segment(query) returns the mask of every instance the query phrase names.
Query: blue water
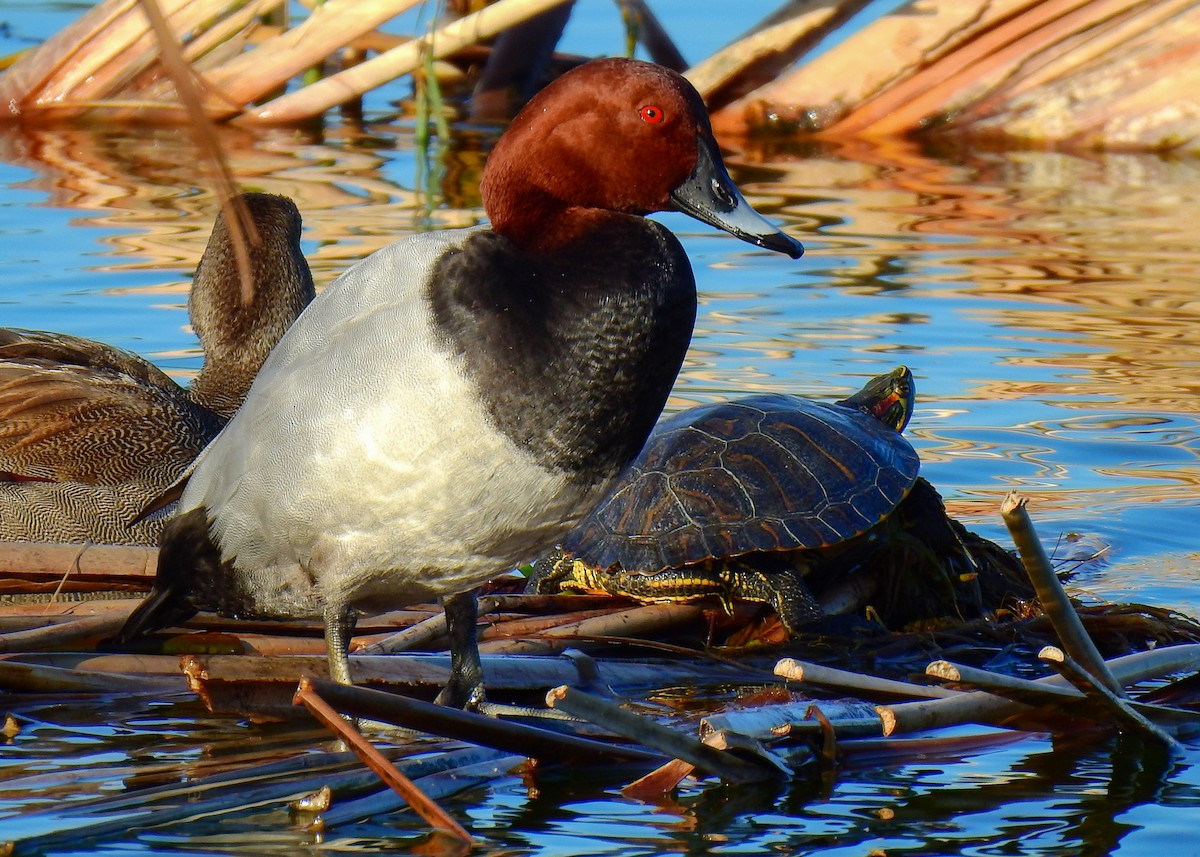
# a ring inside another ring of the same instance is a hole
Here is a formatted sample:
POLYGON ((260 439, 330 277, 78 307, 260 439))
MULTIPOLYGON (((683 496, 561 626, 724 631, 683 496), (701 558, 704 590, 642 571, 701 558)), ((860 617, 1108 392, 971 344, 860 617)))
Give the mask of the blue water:
MULTIPOLYGON (((823 151, 754 147, 729 153, 733 174, 759 207, 804 241, 809 253, 796 262, 755 249, 679 215, 659 215, 685 241, 702 295, 695 341, 670 408, 763 389, 837 397, 902 361, 916 372, 920 399, 908 434, 922 454, 924 472, 963 520, 999 541, 998 503, 1009 489, 1021 490, 1048 546, 1075 532, 1111 549, 1106 563, 1091 564, 1074 583, 1086 598, 1143 601, 1200 615, 1200 381, 1200 258, 1193 225, 1200 219, 1200 164, 1151 156, 967 153, 945 158, 899 145, 823 151)), ((673 807, 652 808, 619 797, 620 780, 585 772, 504 778, 444 803, 484 839, 483 852, 550 855, 686 853, 868 855, 1200 854, 1193 832, 1200 805, 1194 751, 1174 768, 1158 768, 1147 753, 1119 742, 1068 744, 1035 737, 957 758, 891 761, 841 770, 827 790, 804 779, 779 794, 688 784, 673 807)), ((185 311, 187 286, 216 209, 187 138, 173 129, 9 130, 0 140, 0 324, 49 329, 100 339, 142 353, 182 380, 201 364, 185 311)), ((392 117, 392 101, 407 94, 402 83, 371 96, 369 135, 333 125, 320 140, 285 131, 223 135, 233 167, 246 187, 289 194, 306 218, 305 247, 320 286, 373 248, 415 229, 475 223, 481 216, 472 179, 480 161, 477 134, 466 134, 441 163, 450 179, 422 186, 410 124, 392 117)), ((263 734, 262 728, 203 715, 193 703, 106 702, 98 707, 8 699, 6 705, 39 720, 0 750, 0 780, 37 772, 89 771, 151 756, 187 760, 210 744, 263 734)), ((268 809, 248 820, 211 821, 123 837, 100 853, 242 854, 403 850, 421 839, 423 827, 399 813, 317 837, 291 829, 285 810, 268 809)), ((726 4, 658 1, 655 8, 691 60, 704 56, 773 8, 774 0, 726 4)), ((88 4, 0 3, 0 50, 15 50, 47 35, 88 4)), ((608 0, 580 0, 562 47, 582 54, 619 53, 624 36, 608 0)), ((0 791, 0 831, 11 833, 21 810, 41 802, 36 789, 0 791)), ((122 788, 119 774, 80 781, 73 797, 122 788)), ((53 853, 97 853, 85 845, 53 853)))

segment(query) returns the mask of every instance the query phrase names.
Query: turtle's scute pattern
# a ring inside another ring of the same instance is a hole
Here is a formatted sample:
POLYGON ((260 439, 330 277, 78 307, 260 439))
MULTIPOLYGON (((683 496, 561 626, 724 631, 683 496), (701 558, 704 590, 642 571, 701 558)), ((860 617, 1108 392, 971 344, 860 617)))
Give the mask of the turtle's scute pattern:
POLYGON ((754 551, 819 549, 857 536, 885 518, 913 487, 920 466, 917 454, 899 432, 861 411, 780 394, 764 394, 691 410, 662 422, 619 484, 564 541, 563 548, 601 570, 615 566, 647 575, 706 559, 730 557, 754 551))

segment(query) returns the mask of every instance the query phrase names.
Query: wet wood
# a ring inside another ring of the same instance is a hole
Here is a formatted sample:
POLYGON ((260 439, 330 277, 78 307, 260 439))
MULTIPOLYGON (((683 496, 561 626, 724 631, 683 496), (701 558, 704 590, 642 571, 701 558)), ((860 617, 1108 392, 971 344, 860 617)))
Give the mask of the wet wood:
POLYGON ((465 829, 372 746, 353 725, 348 722, 325 701, 309 679, 301 679, 294 698, 296 704, 302 704, 316 719, 342 739, 355 755, 387 784, 433 828, 443 831, 464 842, 470 843, 474 840, 465 829))

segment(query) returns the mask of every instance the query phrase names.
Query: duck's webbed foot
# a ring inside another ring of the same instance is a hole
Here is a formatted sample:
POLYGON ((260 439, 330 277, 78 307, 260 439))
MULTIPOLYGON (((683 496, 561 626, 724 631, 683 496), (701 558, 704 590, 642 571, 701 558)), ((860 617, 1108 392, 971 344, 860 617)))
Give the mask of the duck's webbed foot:
POLYGON ((451 655, 451 674, 447 683, 435 700, 438 704, 459 708, 478 708, 485 700, 481 663, 478 647, 476 627, 477 607, 474 592, 466 592, 443 598, 443 607, 446 615, 451 655))

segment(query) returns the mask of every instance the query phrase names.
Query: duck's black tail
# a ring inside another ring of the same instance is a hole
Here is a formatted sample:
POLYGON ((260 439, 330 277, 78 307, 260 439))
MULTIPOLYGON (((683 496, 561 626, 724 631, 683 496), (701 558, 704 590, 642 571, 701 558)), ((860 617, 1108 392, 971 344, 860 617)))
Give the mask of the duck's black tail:
POLYGON ((113 643, 124 644, 151 632, 186 621, 197 612, 191 599, 197 578, 204 579, 204 570, 199 567, 205 563, 220 564, 219 550, 210 537, 207 511, 203 506, 176 517, 167 523, 162 534, 155 582, 148 598, 134 610, 118 633, 113 638, 113 643))

